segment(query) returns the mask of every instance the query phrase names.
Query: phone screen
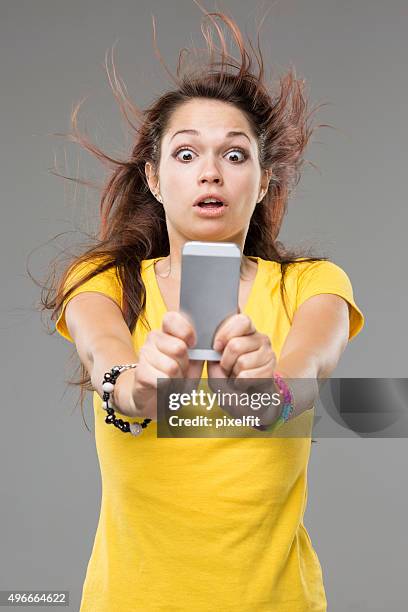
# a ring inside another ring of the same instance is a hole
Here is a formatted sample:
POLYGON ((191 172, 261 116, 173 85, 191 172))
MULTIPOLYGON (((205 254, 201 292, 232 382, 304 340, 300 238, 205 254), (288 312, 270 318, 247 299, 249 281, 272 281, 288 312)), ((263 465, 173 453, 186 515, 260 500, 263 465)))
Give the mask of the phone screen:
POLYGON ((190 359, 200 360, 217 361, 221 360, 221 354, 212 348, 215 332, 224 319, 239 312, 238 302, 240 274, 241 254, 239 246, 234 243, 222 243, 191 241, 184 245, 182 253, 182 262, 180 296, 180 311, 184 312, 190 316, 194 325, 197 336, 197 345, 188 351, 190 359))

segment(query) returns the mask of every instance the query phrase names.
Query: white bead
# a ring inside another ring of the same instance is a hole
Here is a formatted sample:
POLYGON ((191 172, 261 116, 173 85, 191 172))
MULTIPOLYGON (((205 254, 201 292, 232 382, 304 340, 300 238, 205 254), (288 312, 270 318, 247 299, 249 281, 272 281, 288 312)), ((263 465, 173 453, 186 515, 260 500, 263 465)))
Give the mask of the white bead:
POLYGON ((112 403, 108 400, 103 400, 102 402, 102 406, 104 410, 107 410, 107 408, 113 408, 113 407, 112 403))
POLYGON ((102 386, 103 390, 109 393, 113 391, 114 387, 114 386, 111 382, 105 381, 102 386))
POLYGON ((130 423, 129 426, 131 434, 136 436, 141 434, 143 430, 143 429, 139 423, 130 423))

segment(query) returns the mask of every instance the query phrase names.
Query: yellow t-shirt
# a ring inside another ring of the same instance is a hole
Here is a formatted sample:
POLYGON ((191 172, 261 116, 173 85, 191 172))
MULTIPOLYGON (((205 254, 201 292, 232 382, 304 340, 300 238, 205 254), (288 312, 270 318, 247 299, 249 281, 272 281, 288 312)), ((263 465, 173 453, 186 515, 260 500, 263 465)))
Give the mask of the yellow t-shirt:
MULTIPOLYGON (((93 397, 96 444, 102 479, 102 496, 99 522, 83 588, 80 612, 182 612, 284 612, 327 611, 321 566, 303 521, 307 498, 307 472, 311 443, 311 437, 157 438, 157 422, 152 421, 138 438, 104 423, 106 413, 101 406, 101 399, 95 391, 93 397)), ((322 293, 335 293, 349 302, 351 340, 364 326, 364 316, 354 302, 351 283, 345 272, 333 262, 297 262, 285 274, 286 300, 293 312, 309 297, 322 293)), ((259 332, 268 334, 278 359, 290 326, 283 306, 279 285, 281 273, 279 264, 257 257, 258 269, 244 312, 250 316, 259 332)), ((152 329, 160 328, 166 309, 154 272, 156 258, 142 261, 142 276, 146 289, 145 315, 152 329)), ((82 285, 72 296, 82 291, 96 291, 108 295, 122 307, 122 293, 119 279, 113 269, 82 285)), ((132 336, 136 353, 144 343, 148 332, 139 320, 132 336)), ((63 309, 56 325, 58 332, 72 342, 65 323, 63 309)), ((296 418, 313 420, 313 408, 296 418)), ((203 379, 208 375, 204 366, 203 379)))

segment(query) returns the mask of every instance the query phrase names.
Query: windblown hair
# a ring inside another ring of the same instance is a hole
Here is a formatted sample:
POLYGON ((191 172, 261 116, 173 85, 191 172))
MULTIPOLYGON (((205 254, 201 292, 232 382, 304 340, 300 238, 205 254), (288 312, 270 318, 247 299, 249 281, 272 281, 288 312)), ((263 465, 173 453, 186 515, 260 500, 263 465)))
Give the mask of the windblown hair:
MULTIPOLYGON (((257 51, 249 44, 258 64, 257 75, 253 70, 253 59, 234 20, 223 13, 205 11, 201 30, 207 44, 204 65, 199 61, 199 52, 193 47, 196 62, 185 62, 185 56, 191 58, 192 52, 184 48, 180 51, 176 75, 172 74, 165 65, 157 48, 154 16, 153 21, 153 40, 158 57, 175 84, 175 88, 164 93, 143 111, 130 100, 122 80, 117 73, 112 53, 110 71, 107 54, 106 69, 110 85, 121 110, 134 134, 133 147, 126 159, 115 159, 90 142, 78 128, 79 103, 71 115, 71 129, 68 138, 85 148, 109 168, 109 175, 102 189, 100 200, 100 226, 95 244, 69 262, 60 276, 53 272, 42 289, 41 310, 52 310, 51 320, 56 321, 63 303, 77 286, 109 268, 116 267, 123 287, 123 315, 131 334, 139 318, 147 325, 143 312, 146 301, 145 287, 141 278, 140 263, 145 259, 166 256, 170 253, 164 210, 150 192, 144 169, 147 160, 158 170, 161 152, 161 140, 173 113, 186 102, 193 99, 214 99, 232 104, 244 113, 258 141, 260 168, 272 171, 269 188, 261 204, 256 206, 251 219, 243 251, 246 256, 255 256, 280 263, 282 272, 281 291, 285 302, 284 272, 295 260, 318 261, 327 259, 287 250, 277 239, 287 207, 289 195, 300 179, 300 170, 304 162, 303 154, 314 128, 309 121, 314 110, 308 112, 308 102, 304 92, 304 81, 297 79, 292 67, 274 86, 268 87, 265 81, 264 65, 257 32, 257 51), (74 265, 97 260, 98 264, 89 274, 67 290, 65 286, 68 272, 74 265), (224 33, 216 18, 220 19, 231 32, 240 54, 240 60, 235 59, 227 50, 224 33), (206 18, 210 19, 219 36, 221 49, 216 47, 206 18)), ((90 376, 80 362, 80 379, 66 382, 80 387, 81 411, 86 390, 92 390, 90 376)))

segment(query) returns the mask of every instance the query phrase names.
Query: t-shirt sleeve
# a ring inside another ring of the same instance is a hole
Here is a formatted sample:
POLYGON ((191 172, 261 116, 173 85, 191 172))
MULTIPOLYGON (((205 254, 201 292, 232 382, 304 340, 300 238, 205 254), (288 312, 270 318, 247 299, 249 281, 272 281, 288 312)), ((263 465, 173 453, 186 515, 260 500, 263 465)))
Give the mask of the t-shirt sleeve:
MULTIPOLYGON (((59 315, 55 325, 57 331, 62 336, 73 343, 74 341, 69 333, 66 323, 65 316, 65 312, 66 306, 71 299, 80 293, 89 291, 101 293, 110 298, 122 309, 122 289, 119 276, 116 267, 114 266, 107 270, 97 274, 77 287, 64 301, 59 315)), ((74 285, 77 281, 86 276, 92 269, 96 269, 97 265, 95 262, 80 262, 82 263, 71 267, 67 275, 64 285, 64 292, 74 285)))
POLYGON ((340 266, 329 261, 320 261, 311 263, 305 262, 300 263, 298 276, 296 309, 306 300, 312 296, 325 293, 338 295, 347 301, 349 308, 349 318, 350 322, 349 331, 349 340, 356 336, 363 328, 365 320, 362 312, 355 302, 353 292, 352 284, 347 274, 340 266))

